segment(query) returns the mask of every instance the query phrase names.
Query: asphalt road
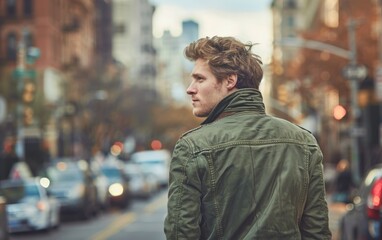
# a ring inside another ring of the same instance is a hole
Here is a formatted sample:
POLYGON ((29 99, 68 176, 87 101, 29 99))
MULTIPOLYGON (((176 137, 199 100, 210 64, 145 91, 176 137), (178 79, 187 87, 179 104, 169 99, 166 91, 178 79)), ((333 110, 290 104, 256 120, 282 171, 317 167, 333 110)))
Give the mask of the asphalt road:
MULTIPOLYGON (((12 234, 9 240, 101 240, 165 240, 163 229, 163 223, 166 212, 167 195, 167 191, 164 190, 147 200, 134 200, 131 206, 127 210, 113 209, 109 210, 92 219, 86 221, 75 219, 63 219, 61 225, 58 229, 45 232, 35 232, 12 234)), ((333 236, 332 240, 339 240, 338 231, 339 220, 346 211, 345 205, 333 203, 329 202, 329 223, 333 236)))
POLYGON ((116 209, 111 209, 102 213, 94 218, 85 221, 72 218, 64 218, 61 223, 61 227, 45 232, 33 232, 12 234, 9 240, 98 240, 165 240, 165 236, 163 232, 163 223, 166 212, 167 194, 165 190, 147 200, 134 200, 130 207, 125 210, 116 209))

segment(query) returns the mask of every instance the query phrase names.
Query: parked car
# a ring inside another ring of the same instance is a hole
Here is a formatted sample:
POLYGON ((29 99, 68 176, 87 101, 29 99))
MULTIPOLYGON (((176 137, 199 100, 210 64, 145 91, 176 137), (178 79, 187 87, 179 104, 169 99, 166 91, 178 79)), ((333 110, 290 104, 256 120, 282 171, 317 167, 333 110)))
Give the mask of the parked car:
POLYGON ((12 167, 9 174, 8 179, 17 179, 28 178, 32 178, 33 176, 31 171, 28 165, 25 161, 18 161, 20 162, 16 162, 12 167))
POLYGON ((108 180, 108 191, 109 203, 112 205, 116 205, 122 208, 126 208, 130 204, 131 200, 131 195, 130 191, 129 178, 125 173, 121 165, 110 164, 102 165, 101 170, 108 180))
POLYGON ((130 189, 132 196, 137 197, 148 198, 154 194, 158 189, 159 188, 159 184, 157 178, 152 174, 143 172, 140 165, 132 163, 126 163, 124 168, 125 172, 129 178, 130 180, 130 189))
POLYGON ((17 232, 39 230, 48 229, 60 226, 60 205, 56 198, 49 195, 44 187, 40 183, 40 178, 27 178, 29 179, 7 180, 0 181, 0 195, 4 197, 6 201, 6 205, 8 229, 9 233, 17 232))
POLYGON ((88 163, 84 160, 77 160, 73 158, 62 158, 64 159, 59 159, 47 165, 45 169, 42 171, 41 176, 44 176, 49 182, 49 186, 47 186, 48 191, 59 200, 61 207, 61 214, 78 214, 83 219, 88 219, 95 215, 99 210, 97 195, 97 189, 88 163))
POLYGON ((382 239, 382 187, 382 165, 377 165, 368 172, 354 195, 353 201, 354 202, 348 205, 349 211, 341 218, 339 231, 342 239, 345 240, 355 240, 364 239, 373 240, 382 239))
POLYGON ((7 240, 9 239, 7 217, 6 205, 6 201, 4 197, 0 196, 0 239, 3 240, 7 240))
POLYGON ((145 173, 153 174, 158 180, 161 187, 164 187, 168 185, 169 177, 169 166, 171 159, 171 153, 167 150, 147 150, 145 151, 136 152, 131 155, 130 160, 132 163, 139 164, 145 173))

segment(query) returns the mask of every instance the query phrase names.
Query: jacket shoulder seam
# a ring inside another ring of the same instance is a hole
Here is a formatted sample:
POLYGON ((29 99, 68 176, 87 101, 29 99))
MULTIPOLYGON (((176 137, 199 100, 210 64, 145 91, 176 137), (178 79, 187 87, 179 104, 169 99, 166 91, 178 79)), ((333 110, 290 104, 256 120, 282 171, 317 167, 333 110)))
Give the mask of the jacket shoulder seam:
POLYGON ((185 132, 181 135, 181 139, 182 138, 191 133, 201 128, 203 126, 199 126, 197 127, 196 127, 185 132))

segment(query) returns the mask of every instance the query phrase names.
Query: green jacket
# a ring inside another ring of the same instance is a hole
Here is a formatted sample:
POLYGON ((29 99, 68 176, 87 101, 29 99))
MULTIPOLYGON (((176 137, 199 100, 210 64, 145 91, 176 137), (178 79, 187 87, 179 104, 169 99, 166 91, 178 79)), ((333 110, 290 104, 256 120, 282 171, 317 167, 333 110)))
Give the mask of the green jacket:
POLYGON ((328 225, 328 212, 323 179, 322 153, 314 137, 307 131, 287 121, 266 115, 261 94, 257 89, 242 89, 224 98, 215 108, 201 126, 186 133, 179 139, 175 147, 170 167, 170 177, 168 199, 168 210, 164 228, 167 239, 173 240, 182 239, 188 240, 207 239, 213 240, 224 239, 234 240, 247 239, 316 239, 323 240, 332 238, 328 225))

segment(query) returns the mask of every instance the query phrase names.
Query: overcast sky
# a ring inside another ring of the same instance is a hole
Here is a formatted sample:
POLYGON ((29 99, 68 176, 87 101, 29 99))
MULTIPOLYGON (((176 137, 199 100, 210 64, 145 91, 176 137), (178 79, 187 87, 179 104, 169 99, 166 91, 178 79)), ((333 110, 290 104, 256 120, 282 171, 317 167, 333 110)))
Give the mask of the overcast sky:
POLYGON ((156 7, 153 21, 154 33, 154 37, 160 37, 164 30, 170 30, 174 36, 181 34, 181 22, 184 20, 194 20, 199 23, 200 37, 219 35, 217 36, 233 36, 245 42, 259 43, 253 50, 255 53, 259 54, 265 62, 269 62, 271 53, 272 41, 272 19, 270 7, 271 0, 150 0, 156 7))

